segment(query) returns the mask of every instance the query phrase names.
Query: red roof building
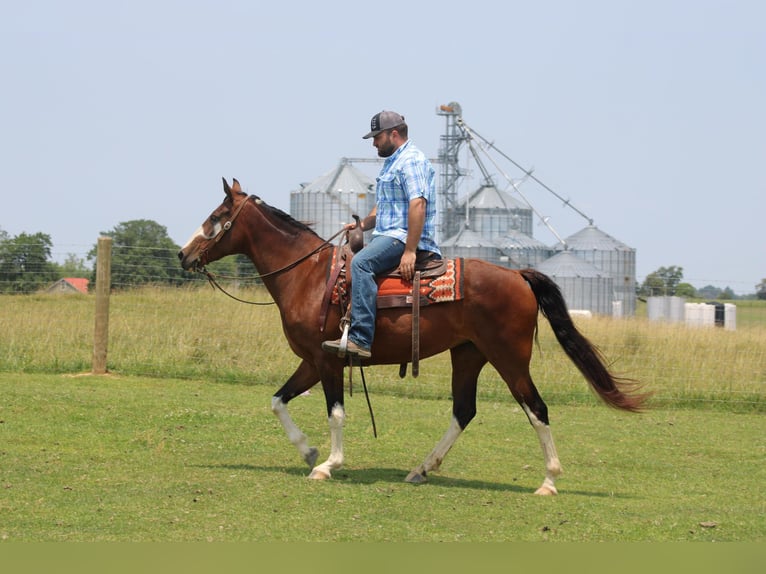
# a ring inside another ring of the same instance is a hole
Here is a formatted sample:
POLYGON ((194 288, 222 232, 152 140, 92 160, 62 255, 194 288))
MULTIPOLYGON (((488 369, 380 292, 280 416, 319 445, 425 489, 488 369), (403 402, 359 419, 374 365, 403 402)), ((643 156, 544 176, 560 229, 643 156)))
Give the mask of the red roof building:
POLYGON ((89 280, 85 278, 62 278, 57 281, 47 289, 47 293, 88 293, 89 280))

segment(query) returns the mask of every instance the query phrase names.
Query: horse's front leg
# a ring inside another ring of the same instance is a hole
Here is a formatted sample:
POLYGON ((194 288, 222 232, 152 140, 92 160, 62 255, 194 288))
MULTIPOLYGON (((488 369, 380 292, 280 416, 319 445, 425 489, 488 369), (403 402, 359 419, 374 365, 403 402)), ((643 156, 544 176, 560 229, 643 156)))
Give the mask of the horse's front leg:
POLYGON ((326 363, 321 376, 326 401, 331 441, 331 451, 327 460, 313 468, 308 478, 323 480, 330 478, 333 471, 341 468, 344 462, 343 447, 343 428, 345 420, 345 412, 343 398, 343 363, 333 358, 326 363))
POLYGON ((318 448, 309 446, 306 436, 293 421, 287 410, 287 405, 290 400, 309 389, 319 381, 319 375, 315 368, 308 362, 302 361, 297 370, 276 394, 272 397, 271 406, 272 411, 281 423, 290 441, 298 450, 302 458, 311 469, 313 467, 318 457, 318 448))
POLYGON ((331 451, 327 460, 313 468, 308 478, 321 480, 330 478, 333 471, 341 468, 344 462, 343 447, 343 427, 345 419, 345 412, 344 407, 341 403, 336 403, 331 410, 328 421, 330 430, 331 442, 331 451))

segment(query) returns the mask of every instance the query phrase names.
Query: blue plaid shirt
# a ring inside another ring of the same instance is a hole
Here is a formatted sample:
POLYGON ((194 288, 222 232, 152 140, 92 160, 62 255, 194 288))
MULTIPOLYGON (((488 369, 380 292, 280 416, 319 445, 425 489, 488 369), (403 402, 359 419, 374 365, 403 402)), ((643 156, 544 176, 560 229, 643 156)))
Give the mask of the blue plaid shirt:
POLYGON ((426 201, 426 216, 423 230, 417 248, 441 254, 436 242, 435 224, 436 210, 435 171, 426 157, 412 142, 408 141, 386 159, 376 181, 376 225, 373 235, 383 235, 395 238, 406 244, 407 234, 409 203, 412 199, 423 197, 426 201))

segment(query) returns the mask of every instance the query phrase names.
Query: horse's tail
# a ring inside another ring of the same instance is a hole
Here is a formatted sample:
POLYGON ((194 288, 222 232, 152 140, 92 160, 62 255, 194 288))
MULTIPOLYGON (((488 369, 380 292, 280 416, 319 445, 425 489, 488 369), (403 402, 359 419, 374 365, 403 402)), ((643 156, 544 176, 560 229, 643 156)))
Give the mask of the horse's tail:
POLYGON ((547 275, 532 269, 524 269, 519 272, 530 286, 537 300, 538 307, 548 320, 558 341, 566 353, 587 380, 591 387, 607 405, 619 409, 634 412, 640 411, 649 395, 638 392, 638 382, 629 379, 617 377, 610 373, 599 350, 583 335, 578 331, 571 319, 564 299, 558 286, 547 275))

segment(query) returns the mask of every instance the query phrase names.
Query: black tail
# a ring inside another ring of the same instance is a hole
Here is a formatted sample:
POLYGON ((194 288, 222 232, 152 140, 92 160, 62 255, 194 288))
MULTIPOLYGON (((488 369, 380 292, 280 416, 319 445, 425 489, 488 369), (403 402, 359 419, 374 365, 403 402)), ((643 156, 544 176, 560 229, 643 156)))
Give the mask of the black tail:
POLYGON ((558 286, 547 276, 533 269, 524 269, 519 272, 530 286, 537 300, 539 309, 548 320, 558 341, 567 355, 577 367, 600 398, 609 406, 626 411, 637 412, 641 410, 649 395, 637 392, 639 384, 635 381, 614 376, 609 371, 598 348, 578 331, 571 319, 564 299, 558 286))

